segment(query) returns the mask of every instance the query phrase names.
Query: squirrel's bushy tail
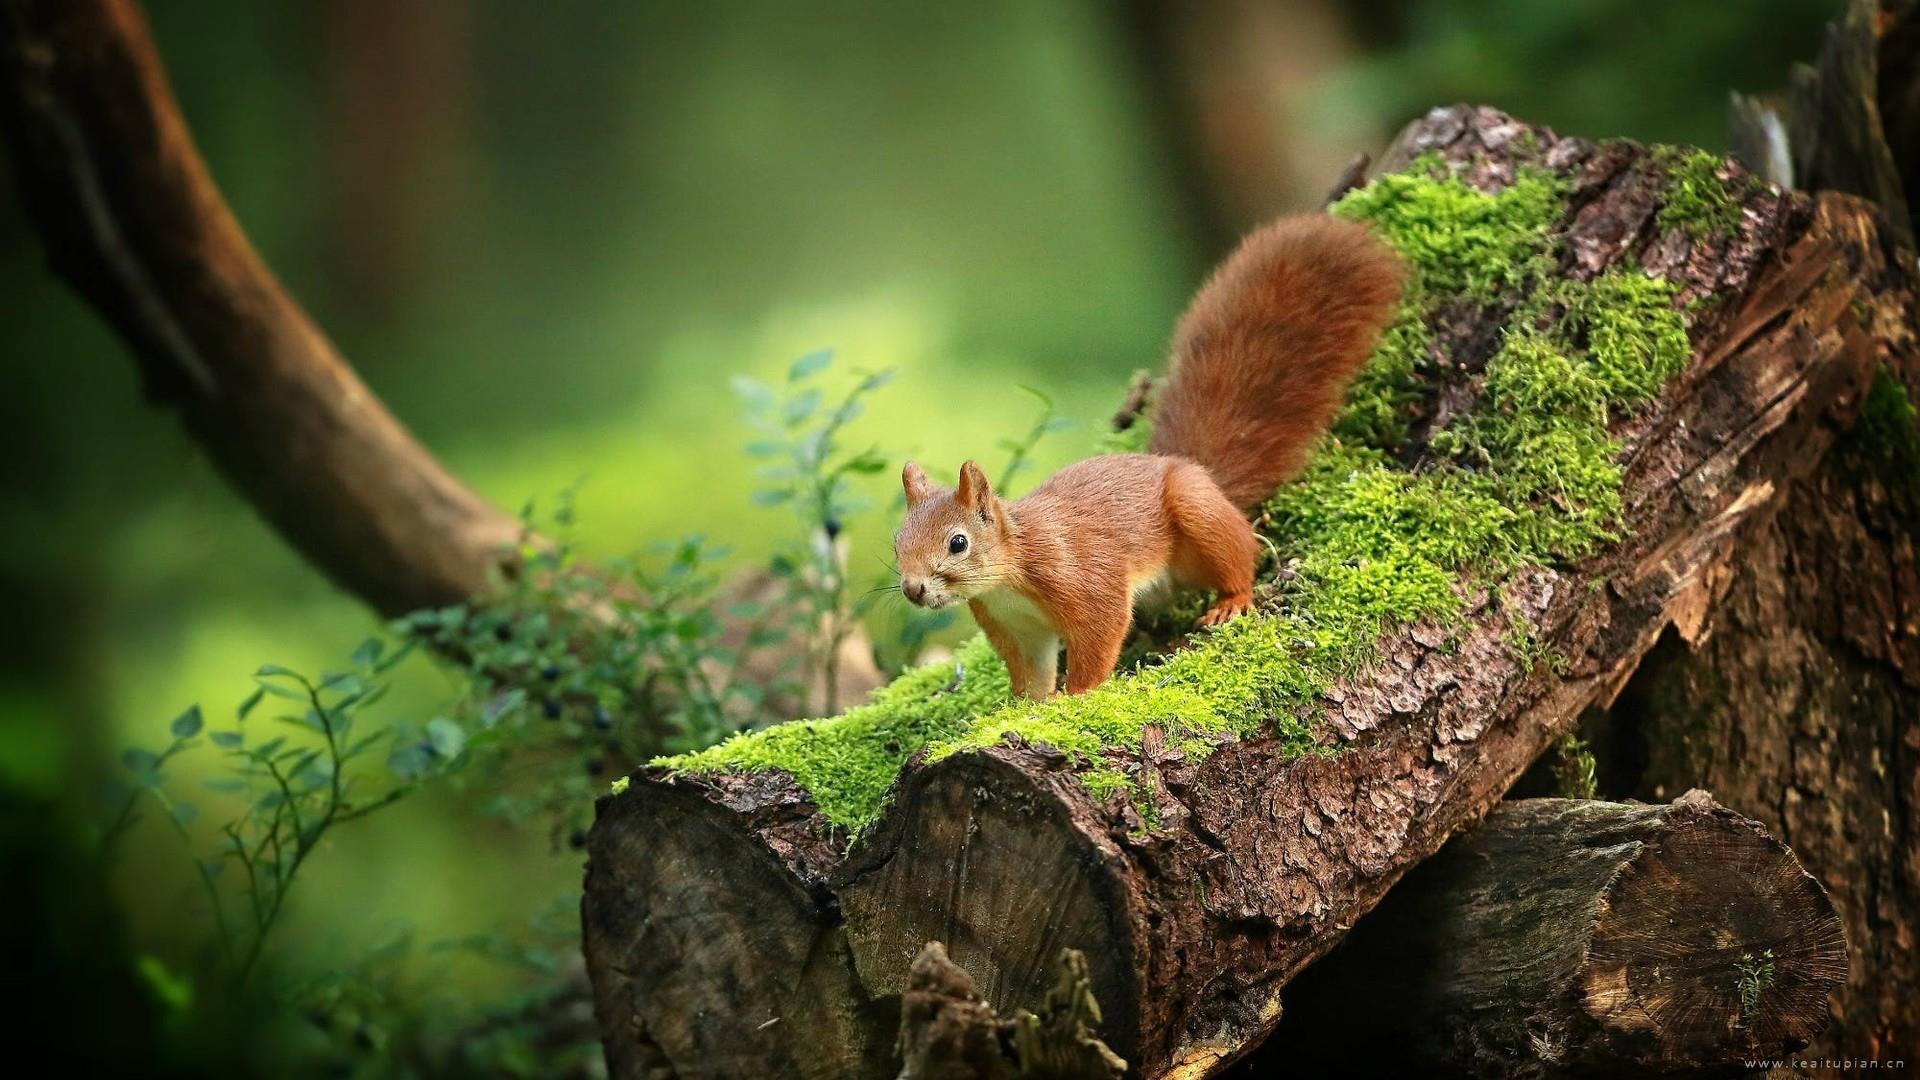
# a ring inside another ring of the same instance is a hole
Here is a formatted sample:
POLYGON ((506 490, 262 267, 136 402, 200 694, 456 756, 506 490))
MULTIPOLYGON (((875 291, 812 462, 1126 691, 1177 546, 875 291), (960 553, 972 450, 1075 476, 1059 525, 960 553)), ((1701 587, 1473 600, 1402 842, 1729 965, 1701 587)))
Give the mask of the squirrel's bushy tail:
POLYGON ((1362 225, 1319 214, 1281 218, 1250 234, 1206 282, 1175 329, 1170 376, 1157 401, 1150 452, 1188 458, 1204 466, 1229 499, 1244 511, 1260 505, 1302 466, 1313 441, 1330 425, 1351 379, 1367 361, 1382 332, 1395 315, 1407 271, 1397 254, 1362 225))

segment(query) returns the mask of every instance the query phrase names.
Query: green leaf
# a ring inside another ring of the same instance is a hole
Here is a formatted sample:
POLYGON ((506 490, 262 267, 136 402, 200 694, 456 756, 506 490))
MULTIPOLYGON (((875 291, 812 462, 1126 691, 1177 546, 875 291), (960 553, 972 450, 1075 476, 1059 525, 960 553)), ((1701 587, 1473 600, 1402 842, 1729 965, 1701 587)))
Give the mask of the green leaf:
POLYGON ((223 793, 237 793, 245 791, 247 786, 244 780, 236 777, 224 776, 207 777, 203 782, 205 787, 210 790, 223 793))
POLYGON ((391 775, 404 780, 412 780, 426 773, 431 766, 431 757, 427 748, 419 743, 407 743, 395 747, 389 754, 387 765, 391 775))
POLYGON ((492 728, 503 718, 524 704, 527 696, 525 690, 517 688, 495 696, 486 702, 481 711, 481 719, 484 727, 492 728))
POLYGON ((227 749, 237 748, 243 744, 243 734, 238 731, 217 731, 210 733, 210 739, 215 746, 227 749))
POLYGON ((764 382, 745 375, 734 375, 731 381, 732 388, 749 409, 762 412, 769 411, 774 407, 777 399, 774 390, 764 382))
POLYGON ((152 752, 138 747, 130 747, 122 751, 121 759, 124 765, 129 769, 136 772, 151 772, 159 766, 159 757, 152 752))
POLYGON ((380 659, 384 651, 385 644, 382 640, 375 638, 370 638, 360 644, 352 654, 351 661, 356 667, 367 668, 374 666, 380 659))
POLYGON ((419 644, 419 639, 412 638, 405 641, 399 648, 388 654, 373 667, 376 674, 383 674, 392 669, 414 652, 419 644))
POLYGON ((825 369, 831 362, 834 354, 832 349, 821 349, 804 355, 792 362, 788 374, 789 381, 799 381, 810 377, 825 369))
POLYGON ((783 417, 788 426, 797 426, 811 417, 818 409, 822 401, 822 393, 817 389, 809 389, 787 400, 783 410, 783 417))
POLYGON ((753 504, 764 507, 771 507, 783 504, 791 500, 793 494, 790 490, 780 489, 760 489, 753 492, 751 497, 753 504))
POLYGON ((350 696, 366 693, 366 684, 356 675, 349 673, 334 673, 325 676, 320 685, 321 689, 329 689, 350 696))
POLYGON ((169 808, 169 812, 175 822, 184 828, 192 825, 197 818, 197 809, 194 804, 182 801, 174 801, 169 808))
POLYGON ((783 452, 786 448, 782 442, 771 440, 756 440, 745 445, 744 450, 748 456, 762 458, 775 456, 783 452))
POLYGON ((848 471, 864 474, 874 474, 888 470, 889 462, 875 450, 869 449, 847 462, 845 467, 848 471))
POLYGON ((343 761, 358 756, 377 742, 387 737, 392 732, 385 730, 371 733, 362 737, 347 748, 341 755, 343 761))
POLYGON ((257 687, 237 708, 237 718, 241 720, 245 719, 264 697, 266 691, 261 687, 257 687))
POLYGON ((896 374, 895 370, 890 368, 881 370, 868 374, 858 386, 858 393, 868 393, 879 389, 890 383, 896 374))
POLYGON ((313 757, 302 761, 300 765, 294 772, 293 779, 295 783, 303 786, 310 791, 317 791, 329 785, 333 772, 330 760, 314 755, 313 757))
POLYGON ((454 758, 461 752, 467 742, 467 733, 462 727, 453 721, 444 717, 435 717, 426 724, 426 734, 434 753, 443 758, 454 758))
POLYGON ((186 1013, 191 1006, 193 998, 193 985, 188 977, 174 974, 159 958, 143 953, 135 960, 135 969, 155 1001, 159 1002, 170 1015, 179 1017, 186 1013))
POLYGON ((302 689, 293 688, 275 683, 262 681, 259 685, 261 690, 278 697, 288 700, 306 703, 309 699, 307 692, 302 689))
POLYGON ((287 677, 299 678, 298 673, 281 665, 269 663, 261 666, 255 673, 255 678, 287 677))
POLYGON ((170 731, 176 739, 188 739, 199 733, 205 724, 199 704, 191 706, 172 721, 170 731))

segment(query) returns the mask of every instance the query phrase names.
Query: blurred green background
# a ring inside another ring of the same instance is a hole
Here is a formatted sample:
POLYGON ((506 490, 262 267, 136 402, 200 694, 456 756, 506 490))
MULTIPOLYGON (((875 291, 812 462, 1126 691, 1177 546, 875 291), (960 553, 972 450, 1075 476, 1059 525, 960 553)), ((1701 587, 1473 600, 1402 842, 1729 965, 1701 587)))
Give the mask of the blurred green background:
MULTIPOLYGON (((581 540, 597 556, 695 532, 733 544, 743 566, 765 553, 775 513, 754 507, 730 374, 776 377, 797 354, 832 346, 837 368, 898 368, 859 426, 856 439, 950 470, 1032 419, 1022 383, 1045 391, 1079 427, 1041 444, 1047 468, 1087 453, 1132 369, 1155 366, 1180 305, 1237 232, 1271 213, 1314 206, 1354 151, 1379 149, 1399 126, 1433 104, 1480 101, 1572 133, 1721 146, 1726 93, 1783 86, 1788 63, 1812 57, 1835 0, 1555 0, 1222 0, 1218 3, 831 4, 735 3, 155 2, 152 27, 199 145, 252 240, 380 395, 466 481, 509 508, 579 483, 581 540)), ((12 385, 1 398, 0 585, 12 608, 0 657, 0 785, 89 816, 121 745, 160 742, 167 720, 192 701, 224 716, 263 660, 315 671, 340 660, 376 622, 311 571, 226 489, 168 416, 143 406, 133 367, 106 328, 56 283, 11 191, 0 185, 0 344, 12 385)), ((419 940, 514 929, 579 880, 579 857, 538 830, 509 829, 447 790, 352 827, 318 855, 278 942, 278 964, 324 970, 410 926, 419 940)), ((198 915, 176 836, 144 829, 115 877, 136 947, 181 962, 198 915)), ((456 690, 452 679, 417 662, 381 715, 417 715, 456 690)), ((856 571, 880 572, 890 523, 873 513, 851 530, 856 571)), ((456 965, 462 991, 488 993, 509 976, 456 965)))

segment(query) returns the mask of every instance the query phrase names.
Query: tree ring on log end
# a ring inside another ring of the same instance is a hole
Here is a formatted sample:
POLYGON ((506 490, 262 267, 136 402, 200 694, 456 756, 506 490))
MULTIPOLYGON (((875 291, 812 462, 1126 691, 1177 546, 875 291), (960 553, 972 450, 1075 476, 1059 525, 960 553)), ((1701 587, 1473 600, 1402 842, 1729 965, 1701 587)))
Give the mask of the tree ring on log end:
POLYGON ((678 1077, 796 1076, 826 1078, 891 1076, 893 1013, 873 1010, 854 980, 837 918, 765 842, 740 827, 735 811, 717 801, 723 793, 698 782, 639 784, 598 804, 583 898, 584 950, 612 1077, 656 1076, 661 1068, 678 1077))
POLYGON ((1082 950, 1103 1019, 1098 1033, 1119 1055, 1132 1059, 1139 1024, 1137 928, 1116 848, 1103 831, 1094 802, 1057 753, 1005 743, 979 752, 957 754, 909 774, 890 814, 851 853, 838 890, 855 968, 870 994, 898 995, 906 986, 911 963, 929 941, 943 942, 950 957, 976 981, 981 995, 1001 1014, 1036 1008, 1056 981, 1061 949, 1082 950))
POLYGON ((1733 1054, 1782 1055, 1806 1046, 1825 1022, 1827 996, 1847 979, 1847 955, 1841 925, 1823 888, 1782 844, 1733 814, 1694 814, 1640 852, 1609 884, 1593 928, 1581 982, 1582 1006, 1610 1040, 1622 1046, 1646 1043, 1639 1057, 1673 1068, 1725 1066, 1733 1054))

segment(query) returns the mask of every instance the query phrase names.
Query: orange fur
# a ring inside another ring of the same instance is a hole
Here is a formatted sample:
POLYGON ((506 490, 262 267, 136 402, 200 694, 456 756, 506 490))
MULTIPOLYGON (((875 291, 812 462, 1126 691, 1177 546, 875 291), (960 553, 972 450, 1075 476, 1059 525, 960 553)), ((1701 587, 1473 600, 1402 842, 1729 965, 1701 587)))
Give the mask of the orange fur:
POLYGON ((1350 381, 1367 360, 1398 303, 1406 273, 1399 257, 1361 225, 1322 215, 1285 217, 1250 234, 1202 287, 1175 330, 1171 378, 1155 404, 1155 428, 1149 450, 1200 462, 1235 506, 1250 511, 1300 469, 1315 438, 1329 426, 1350 381))
POLYGON ((1243 511, 1258 505, 1297 471, 1392 314, 1405 276, 1397 256, 1359 226, 1320 216, 1283 218, 1249 236, 1202 288, 1175 333, 1173 371, 1158 403, 1151 453, 1103 455, 1063 468, 1018 502, 1003 502, 974 462, 965 462, 955 489, 940 489, 911 461, 902 472, 909 512, 894 540, 903 591, 914 603, 940 608, 964 600, 1008 669, 1015 693, 1041 699, 1054 692, 1059 649, 1067 650, 1066 692, 1090 690, 1111 675, 1130 628, 1136 594, 1165 580, 1177 587, 1211 589, 1219 595, 1200 623, 1212 626, 1249 608, 1258 544, 1243 511))

